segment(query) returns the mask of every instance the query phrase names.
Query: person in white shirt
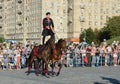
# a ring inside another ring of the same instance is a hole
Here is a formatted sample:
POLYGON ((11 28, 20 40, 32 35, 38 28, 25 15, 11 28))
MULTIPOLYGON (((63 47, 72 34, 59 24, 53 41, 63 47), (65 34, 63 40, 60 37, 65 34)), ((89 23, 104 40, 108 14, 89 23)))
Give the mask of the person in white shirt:
POLYGON ((67 67, 70 67, 70 57, 71 51, 69 46, 66 52, 67 56, 67 67))
POLYGON ((73 57, 74 61, 74 65, 75 67, 80 65, 79 61, 78 60, 78 59, 80 55, 80 51, 78 47, 78 44, 74 44, 74 59, 73 57))
POLYGON ((86 49, 84 45, 82 45, 80 52, 82 56, 82 67, 86 66, 85 65, 84 57, 86 56, 86 49))
POLYGON ((21 59, 20 52, 20 47, 18 45, 15 50, 15 58, 14 56, 16 68, 17 70, 21 68, 20 59, 21 59))
POLYGON ((92 42, 91 53, 92 59, 91 66, 94 67, 95 67, 96 59, 95 55, 96 51, 96 48, 94 44, 92 42))
POLYGON ((117 61, 118 53, 118 49, 116 45, 114 45, 113 52, 113 59, 114 57, 113 62, 114 66, 117 66, 117 61))
POLYGON ((110 44, 109 43, 106 49, 107 49, 107 63, 109 66, 112 65, 112 48, 110 44))

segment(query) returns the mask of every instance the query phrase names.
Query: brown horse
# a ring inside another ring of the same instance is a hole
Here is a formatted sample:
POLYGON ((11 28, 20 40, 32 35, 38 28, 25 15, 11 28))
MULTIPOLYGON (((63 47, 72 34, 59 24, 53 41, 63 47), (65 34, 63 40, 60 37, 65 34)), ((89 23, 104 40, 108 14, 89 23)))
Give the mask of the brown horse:
POLYGON ((57 61, 58 61, 58 64, 59 68, 57 73, 57 77, 59 75, 62 67, 61 58, 63 50, 64 52, 67 48, 66 44, 66 40, 62 39, 59 39, 57 43, 56 42, 55 47, 52 51, 52 59, 51 57, 52 63, 52 67, 51 65, 52 69, 52 73, 54 76, 54 62, 57 61))
MULTIPOLYGON (((54 47, 55 40, 50 38, 46 43, 46 44, 39 46, 34 47, 31 53, 30 52, 30 56, 28 60, 28 74, 27 75, 31 74, 30 73, 30 70, 33 62, 36 57, 38 60, 37 72, 36 70, 37 73, 36 74, 38 77, 38 71, 40 64, 41 60, 43 60, 45 65, 46 65, 44 72, 48 73, 47 72, 47 64, 50 58, 49 58, 51 54, 51 49, 55 48, 54 47)), ((43 68, 44 70, 44 67, 43 68)))
MULTIPOLYGON (((55 47, 54 43, 55 45, 55 39, 49 39, 46 43, 44 47, 43 46, 43 50, 42 48, 40 52, 39 51, 38 59, 41 59, 43 61, 42 65, 42 69, 44 70, 42 70, 44 75, 47 77, 49 76, 47 76, 48 72, 48 64, 50 61, 52 55, 52 51, 55 47)), ((38 64, 38 68, 40 65, 41 64, 38 64)), ((40 63, 40 62, 39 61, 39 63, 40 63)))

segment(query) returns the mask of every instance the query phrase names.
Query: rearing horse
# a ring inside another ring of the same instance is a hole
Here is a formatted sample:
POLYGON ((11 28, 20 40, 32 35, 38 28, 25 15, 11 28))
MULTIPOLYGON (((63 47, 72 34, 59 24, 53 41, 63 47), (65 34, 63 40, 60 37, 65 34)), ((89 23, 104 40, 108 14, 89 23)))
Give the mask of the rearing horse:
POLYGON ((56 42, 55 47, 52 51, 52 59, 51 57, 52 63, 52 67, 51 65, 52 69, 52 73, 54 76, 54 62, 57 61, 58 61, 58 64, 59 68, 57 73, 57 77, 59 75, 62 67, 61 60, 62 51, 65 51, 67 48, 66 44, 66 40, 62 39, 59 39, 57 43, 56 42))

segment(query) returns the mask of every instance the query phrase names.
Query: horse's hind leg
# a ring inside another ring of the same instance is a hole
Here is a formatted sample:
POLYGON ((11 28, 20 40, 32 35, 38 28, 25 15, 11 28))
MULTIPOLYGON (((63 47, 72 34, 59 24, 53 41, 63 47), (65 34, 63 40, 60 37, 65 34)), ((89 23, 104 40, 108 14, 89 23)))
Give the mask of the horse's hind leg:
POLYGON ((28 68, 27 75, 31 74, 30 73, 30 71, 31 67, 30 64, 28 64, 28 68))
POLYGON ((45 70, 44 61, 42 58, 41 62, 40 66, 41 64, 41 71, 42 75, 45 75, 44 68, 45 70))

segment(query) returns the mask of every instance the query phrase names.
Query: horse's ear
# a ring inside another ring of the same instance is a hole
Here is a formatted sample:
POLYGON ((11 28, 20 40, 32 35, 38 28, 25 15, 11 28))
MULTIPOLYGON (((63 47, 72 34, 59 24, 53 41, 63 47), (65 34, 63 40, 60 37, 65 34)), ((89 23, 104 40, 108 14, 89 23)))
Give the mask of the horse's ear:
POLYGON ((67 39, 62 39, 67 42, 69 40, 67 39))

